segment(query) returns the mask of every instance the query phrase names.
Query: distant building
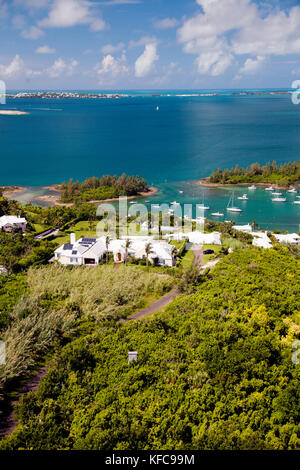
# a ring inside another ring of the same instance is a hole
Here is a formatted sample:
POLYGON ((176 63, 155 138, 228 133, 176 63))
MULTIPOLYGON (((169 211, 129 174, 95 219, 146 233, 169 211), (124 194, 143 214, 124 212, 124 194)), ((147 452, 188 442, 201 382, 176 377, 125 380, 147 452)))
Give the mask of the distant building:
POLYGON ((1 217, 0 218, 0 230, 3 230, 7 232, 11 232, 14 229, 21 229, 23 233, 24 232, 25 232, 27 224, 27 222, 25 218, 20 217, 16 216, 5 215, 1 217))

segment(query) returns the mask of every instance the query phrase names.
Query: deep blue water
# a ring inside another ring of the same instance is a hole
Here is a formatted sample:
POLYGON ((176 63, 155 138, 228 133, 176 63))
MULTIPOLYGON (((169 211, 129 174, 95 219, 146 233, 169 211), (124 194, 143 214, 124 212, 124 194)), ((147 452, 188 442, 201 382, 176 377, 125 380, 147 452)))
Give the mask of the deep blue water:
MULTIPOLYGON (((95 100, 85 99, 44 100, 40 99, 9 99, 3 109, 16 109, 30 112, 25 116, 0 116, 1 160, 1 170, 0 185, 18 185, 39 186, 57 183, 70 178, 81 180, 93 175, 129 173, 144 176, 150 184, 158 185, 161 190, 158 196, 162 202, 170 197, 180 202, 195 202, 196 198, 201 199, 202 189, 188 184, 183 195, 177 192, 182 185, 206 176, 219 167, 245 166, 256 161, 262 164, 275 159, 278 163, 299 159, 300 149, 300 106, 293 105, 289 95, 248 96, 233 96, 225 92, 222 96, 180 97, 171 96, 153 97, 149 93, 140 92, 129 98, 95 100)), ((260 190, 255 194, 263 193, 260 205, 247 203, 249 207, 238 218, 242 223, 254 219, 273 228, 284 228, 290 231, 299 229, 300 206, 293 205, 291 201, 274 207, 265 193, 260 190)), ((227 203, 228 188, 224 190, 205 190, 207 201, 216 210, 223 210, 227 203)))

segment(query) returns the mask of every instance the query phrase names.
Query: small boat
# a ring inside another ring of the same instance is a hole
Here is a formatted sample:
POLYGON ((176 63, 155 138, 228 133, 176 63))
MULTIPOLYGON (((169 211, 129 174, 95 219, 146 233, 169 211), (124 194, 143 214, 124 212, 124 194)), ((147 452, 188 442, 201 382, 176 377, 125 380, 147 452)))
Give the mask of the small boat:
POLYGON ((297 190, 294 188, 290 189, 286 192, 293 193, 297 193, 297 190))
POLYGON ((276 196, 280 196, 283 194, 280 192, 272 192, 272 195, 276 196))
POLYGON ((183 190, 179 190, 179 193, 182 194, 183 192, 183 190))
POLYGON ((161 207, 157 204, 152 205, 153 208, 157 208, 161 207))
POLYGON ((255 190, 256 188, 256 186, 254 185, 252 185, 247 188, 250 190, 255 190))
POLYGON ((130 201, 130 204, 136 204, 136 201, 130 201))
POLYGON ((205 206, 205 204, 197 204, 197 208, 198 208, 202 210, 209 210, 210 208, 209 206, 205 206))
POLYGON ((300 198, 300 196, 295 196, 298 198, 300 198))
POLYGON ((159 106, 157 106, 156 108, 157 112, 159 110, 159 106))
POLYGON ((227 207, 227 211, 236 212, 242 212, 242 209, 239 208, 234 206, 234 193, 233 191, 231 198, 230 197, 229 202, 227 207), (231 206, 229 206, 231 201, 232 201, 232 202, 231 206))
POLYGON ((176 206, 180 206, 180 203, 179 203, 175 201, 174 201, 170 203, 171 205, 176 206))
POLYGON ((271 185, 270 187, 265 188, 265 191, 274 191, 274 189, 271 185))
POLYGON ((224 214, 219 212, 212 213, 213 217, 214 216, 220 217, 225 215, 224 214))
POLYGON ((300 200, 298 201, 294 201, 294 204, 300 204, 300 200))
POLYGON ((286 200, 286 198, 278 197, 274 198, 272 198, 272 201, 275 202, 285 202, 286 200))
POLYGON ((237 198, 240 200, 248 200, 247 194, 243 194, 244 195, 237 198))

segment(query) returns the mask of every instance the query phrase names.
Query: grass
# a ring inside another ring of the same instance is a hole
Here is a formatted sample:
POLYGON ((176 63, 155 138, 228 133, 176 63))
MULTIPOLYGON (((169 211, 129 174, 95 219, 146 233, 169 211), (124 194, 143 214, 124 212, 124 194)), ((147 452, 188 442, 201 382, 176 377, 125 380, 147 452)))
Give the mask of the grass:
POLYGON ((203 255, 203 263, 204 265, 216 258, 220 252, 222 247, 221 245, 216 245, 206 244, 208 245, 203 245, 203 251, 207 250, 209 249, 214 250, 214 254, 207 255, 203 255))
POLYGON ((11 316, 13 321, 3 334, 3 339, 6 344, 7 360, 5 368, 0 368, 0 395, 12 379, 20 379, 26 377, 33 370, 36 365, 54 345, 58 345, 73 337, 87 321, 91 329, 104 320, 114 321, 128 316, 147 306, 171 290, 174 284, 174 280, 171 276, 141 271, 138 267, 121 265, 116 269, 112 266, 85 267, 80 265, 74 269, 56 264, 49 266, 42 266, 35 268, 30 268, 27 274, 28 289, 12 308, 11 316))
POLYGON ((191 265, 193 261, 193 251, 192 249, 188 249, 184 254, 181 260, 181 266, 185 268, 191 265))

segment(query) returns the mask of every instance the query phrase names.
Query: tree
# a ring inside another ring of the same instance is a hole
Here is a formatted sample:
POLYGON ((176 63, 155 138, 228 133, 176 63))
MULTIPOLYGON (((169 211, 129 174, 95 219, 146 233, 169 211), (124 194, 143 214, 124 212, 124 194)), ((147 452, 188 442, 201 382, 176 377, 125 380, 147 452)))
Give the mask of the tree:
POLYGON ((111 240, 110 236, 108 234, 105 239, 106 251, 106 264, 108 264, 108 254, 109 244, 111 240))
POLYGON ((125 244, 125 265, 127 265, 128 251, 129 247, 130 249, 131 243, 132 243, 130 239, 127 238, 125 244))
POLYGON ((149 257, 153 252, 151 243, 149 243, 151 242, 147 243, 145 247, 146 261, 147 267, 148 265, 149 257))

